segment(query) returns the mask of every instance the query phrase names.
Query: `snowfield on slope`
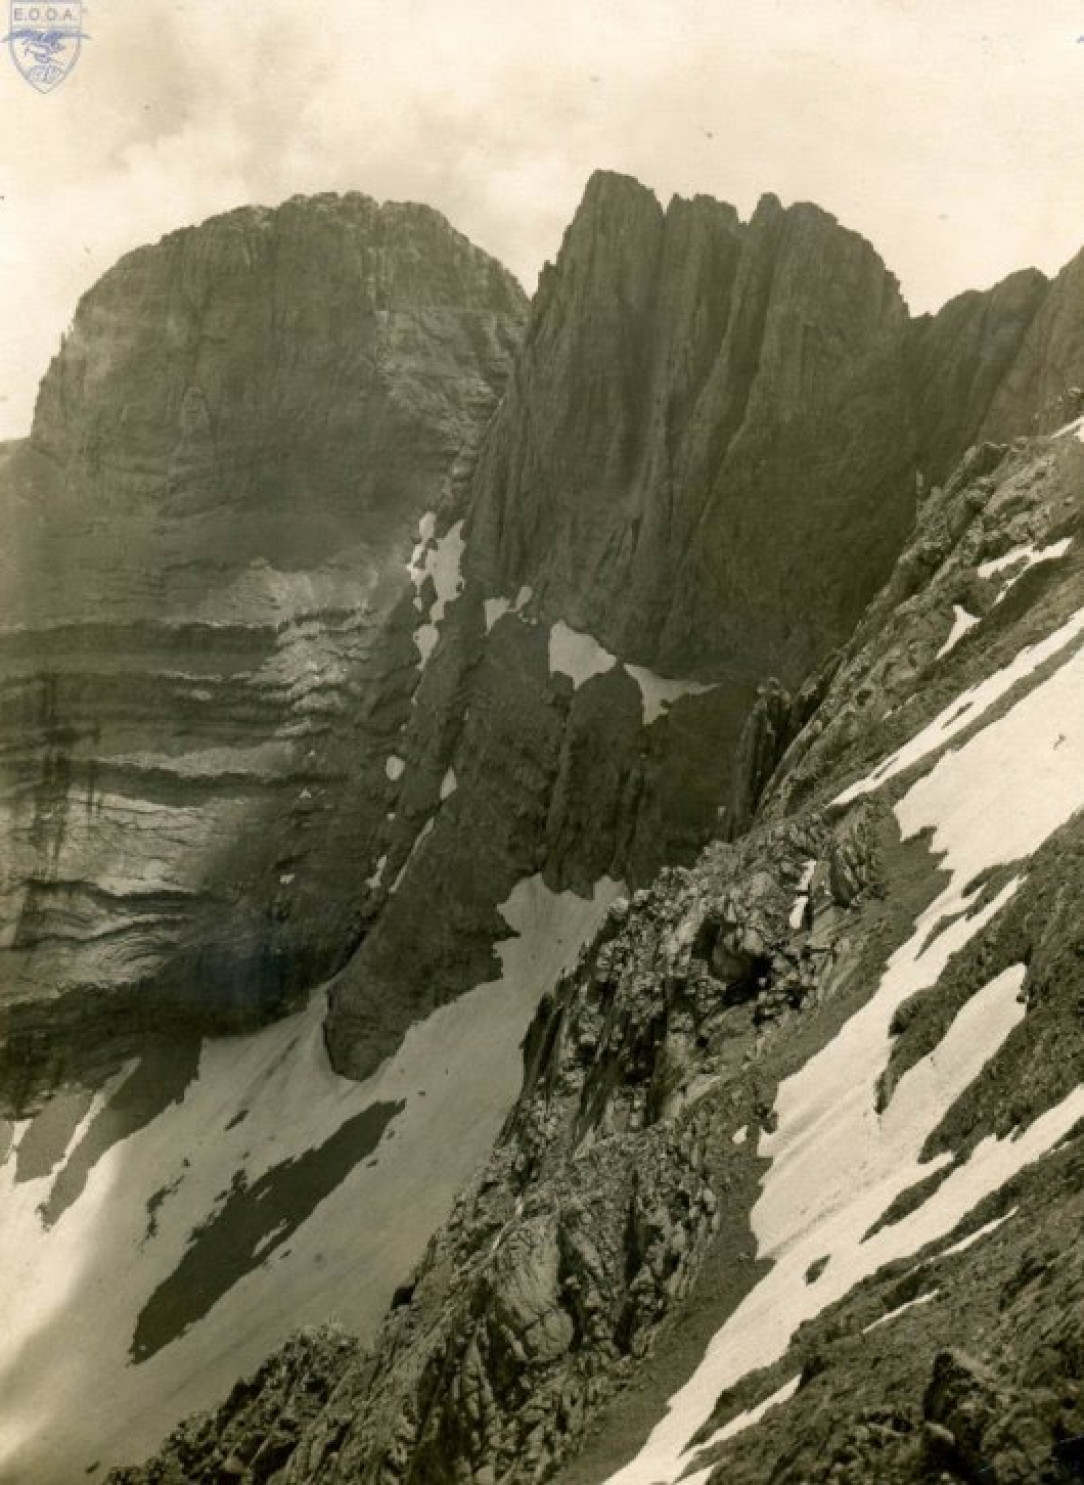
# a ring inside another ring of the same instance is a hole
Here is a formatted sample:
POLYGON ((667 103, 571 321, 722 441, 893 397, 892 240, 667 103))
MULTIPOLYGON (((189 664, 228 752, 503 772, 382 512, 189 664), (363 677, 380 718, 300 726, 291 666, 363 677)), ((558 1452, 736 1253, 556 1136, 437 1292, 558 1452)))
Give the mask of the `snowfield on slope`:
MULTIPOLYGON (((760 1255, 773 1265, 717 1333, 691 1379, 671 1398, 665 1415, 634 1459, 611 1477, 610 1485, 669 1485, 681 1478, 700 1484, 710 1475, 689 1444, 708 1420, 720 1393, 752 1371, 780 1360, 797 1329, 886 1263, 906 1257, 950 1231, 979 1201, 1050 1150, 1084 1114, 1084 1089, 1078 1088, 1028 1127, 1003 1139, 985 1138, 917 1210, 863 1240, 870 1227, 901 1192, 950 1163, 948 1154, 922 1164, 918 1158, 928 1136, 1025 1015, 1017 996, 1026 971, 1010 965, 965 1004, 937 1047, 905 1073, 883 1115, 876 1112, 876 1087, 891 1053, 890 1027, 896 1008, 909 996, 936 983, 948 960, 994 917, 1018 889, 1029 856, 1084 804, 1084 651, 1067 652, 1084 627, 1080 614, 1046 640, 1022 652, 1005 672, 972 689, 968 723, 1051 656, 1066 656, 1058 668, 955 750, 947 752, 900 798, 895 810, 905 838, 932 828, 932 847, 951 879, 914 925, 912 936, 892 955, 874 995, 826 1046, 778 1088, 776 1132, 761 1139, 758 1153, 771 1161, 751 1219, 760 1255), (1018 875, 980 908, 979 872, 1020 862, 1018 875), (805 1281, 811 1263, 828 1258, 816 1282, 805 1281)), ((857 797, 951 740, 959 699, 897 755, 839 797, 838 804, 857 797)))
POLYGON ((100 1094, 72 1134, 54 1171, 17 1181, 18 1140, 33 1140, 33 1120, 22 1125, 0 1173, 0 1396, 0 1480, 6 1485, 50 1485, 82 1477, 90 1465, 129 1461, 151 1452, 180 1417, 215 1403, 299 1326, 335 1317, 360 1333, 371 1332, 460 1189, 483 1161, 520 1086, 520 1042, 540 994, 571 963, 622 888, 602 879, 591 899, 551 892, 535 876, 520 882, 500 910, 515 935, 497 945, 503 973, 411 1029, 399 1053, 362 1084, 337 1076, 328 1063, 323 1036, 324 995, 315 994, 306 1010, 255 1034, 206 1042, 191 1081, 142 1128, 104 1149, 50 1226, 43 1218, 81 1143, 133 1067, 100 1094))

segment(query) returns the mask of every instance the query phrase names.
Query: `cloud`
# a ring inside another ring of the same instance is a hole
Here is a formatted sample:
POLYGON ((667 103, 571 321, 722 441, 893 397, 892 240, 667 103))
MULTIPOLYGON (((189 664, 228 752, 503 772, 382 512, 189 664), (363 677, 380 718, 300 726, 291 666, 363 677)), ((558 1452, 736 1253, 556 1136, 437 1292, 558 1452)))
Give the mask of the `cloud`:
POLYGON ((745 214, 767 188, 787 199, 815 199, 874 241, 919 309, 1031 262, 1052 270, 1078 250, 1084 211, 1084 124, 1076 0, 1048 0, 1038 20, 1007 0, 976 0, 955 8, 927 0, 643 0, 539 0, 529 7, 475 0, 325 0, 314 10, 278 0, 99 0, 87 9, 88 42, 75 74, 53 94, 40 97, 8 68, 0 87, 0 124, 7 145, 0 171, 0 436, 26 431, 36 385, 79 296, 123 251, 183 224, 251 200, 272 204, 298 192, 359 189, 381 198, 428 200, 531 285, 544 258, 552 257, 588 174, 598 166, 628 170, 667 196, 703 191, 732 201, 745 214))

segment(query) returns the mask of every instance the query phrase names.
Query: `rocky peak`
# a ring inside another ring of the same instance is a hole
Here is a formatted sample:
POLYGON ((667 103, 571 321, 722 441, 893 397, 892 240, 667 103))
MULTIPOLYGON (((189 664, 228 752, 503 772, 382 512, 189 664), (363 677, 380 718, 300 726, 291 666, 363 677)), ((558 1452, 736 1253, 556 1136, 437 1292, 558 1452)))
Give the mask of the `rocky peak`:
POLYGON ((138 1040, 142 998, 179 1000, 184 1018, 203 1026, 267 1015, 349 954, 385 802, 384 760, 393 748, 418 656, 390 614, 413 590, 406 566, 419 519, 462 477, 508 374, 526 305, 515 279, 426 206, 381 204, 354 192, 231 212, 126 255, 85 297, 41 388, 31 440, 6 462, 0 498, 11 532, 0 570, 0 702, 5 718, 0 974, 9 995, 0 1049, 0 1097, 25 1098, 71 1075, 93 1078, 138 1040), (45 998, 66 995, 65 1012, 41 1010, 45 998))
POLYGON ((1084 250, 1076 255, 1050 283, 1049 289, 1027 327, 1018 352, 993 399, 980 433, 984 439, 1000 439, 1041 431, 1052 431, 1074 413, 1065 414, 1065 396, 1084 385, 1084 250))
POLYGON ((470 561, 499 592, 530 584, 547 608, 599 637, 619 654, 668 672, 720 675, 730 668, 805 670, 854 616, 824 608, 795 645, 798 608, 811 606, 802 580, 811 556, 859 568, 862 597, 880 581, 910 519, 910 442, 901 353, 907 315, 896 284, 868 244, 810 205, 786 208, 767 195, 744 227, 731 208, 699 198, 661 210, 651 194, 624 177, 594 177, 556 263, 539 288, 515 381, 490 430, 476 485, 470 561), (778 579, 760 572, 759 551, 770 528, 778 579))
MULTIPOLYGON (((986 292, 970 291, 951 299, 936 315, 924 315, 913 322, 910 335, 913 393, 920 436, 918 462, 928 483, 942 483, 962 448, 978 440, 1004 378, 1021 351, 1022 343, 1050 287, 1046 278, 1035 269, 1016 272, 986 292)), ((1030 408, 1036 391, 1033 387, 1027 397, 1030 408)))
POLYGON ((31 441, 92 499, 145 511, 147 506, 274 516, 303 495, 313 524, 325 523, 325 547, 387 527, 401 532, 417 518, 474 419, 502 385, 526 302, 514 279, 428 207, 377 202, 355 193, 291 199, 277 209, 245 208, 178 232, 125 256, 81 301, 71 330, 41 385, 31 441))

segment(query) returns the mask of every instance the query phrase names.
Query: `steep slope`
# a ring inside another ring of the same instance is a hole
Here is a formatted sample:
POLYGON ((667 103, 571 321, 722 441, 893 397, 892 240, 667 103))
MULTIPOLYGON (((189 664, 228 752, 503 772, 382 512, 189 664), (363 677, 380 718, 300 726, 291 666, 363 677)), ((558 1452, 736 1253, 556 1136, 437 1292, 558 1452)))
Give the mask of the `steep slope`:
POLYGON ((1079 1465, 1082 1291, 1068 1254, 1079 1226, 1082 1033, 1078 900, 1084 812, 1084 631, 1081 626, 1084 429, 1078 421, 1055 437, 976 449, 921 511, 915 537, 823 683, 823 698, 787 752, 748 835, 612 907, 601 933, 542 1003, 524 1047, 524 1087, 491 1157, 399 1295, 371 1355, 332 1329, 301 1336, 212 1415, 179 1429, 158 1461, 117 1481, 238 1479, 619 1482, 698 1481, 1069 1481, 1079 1465))

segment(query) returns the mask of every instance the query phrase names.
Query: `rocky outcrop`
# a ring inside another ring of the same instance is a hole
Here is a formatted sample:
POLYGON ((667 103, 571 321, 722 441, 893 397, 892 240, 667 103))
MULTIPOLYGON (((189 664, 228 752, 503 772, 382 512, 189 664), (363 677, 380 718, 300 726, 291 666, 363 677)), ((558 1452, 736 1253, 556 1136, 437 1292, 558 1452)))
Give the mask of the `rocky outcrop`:
POLYGON ((1081 323, 1081 305, 1084 301, 1084 251, 1069 262, 1052 283, 993 399, 981 429, 981 438, 999 440, 1036 431, 1052 432, 1084 411, 1084 328, 1081 323))
POLYGON ((1084 348, 1080 307, 1084 299, 1084 253, 1071 261, 1051 282, 1034 269, 1015 273, 989 290, 962 294, 935 313, 914 320, 909 337, 910 379, 919 444, 918 463, 926 487, 943 483, 968 447, 985 442, 1005 442, 1019 436, 1056 430, 1084 412, 1084 348))

